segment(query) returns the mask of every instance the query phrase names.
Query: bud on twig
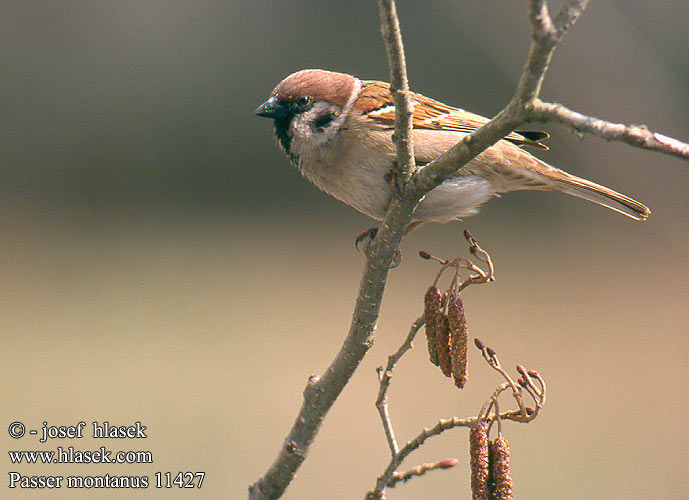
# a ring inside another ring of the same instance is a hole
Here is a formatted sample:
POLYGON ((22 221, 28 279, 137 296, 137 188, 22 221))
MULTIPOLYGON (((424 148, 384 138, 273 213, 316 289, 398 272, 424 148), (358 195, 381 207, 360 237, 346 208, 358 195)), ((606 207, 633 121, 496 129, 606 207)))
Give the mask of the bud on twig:
POLYGON ((447 469, 453 467, 458 464, 458 460, 454 458, 446 458, 441 460, 436 463, 438 468, 445 469, 447 469))
POLYGON ((405 482, 414 477, 421 476, 432 470, 441 469, 446 469, 454 467, 458 462, 458 460, 453 458, 446 458, 437 462, 421 464, 402 473, 398 472, 394 473, 387 485, 389 487, 395 487, 398 482, 405 482))
POLYGON ((450 348, 451 366, 451 371, 454 378, 455 384, 458 388, 462 388, 466 385, 467 379, 467 341, 468 337, 466 317, 461 297, 451 295, 448 302, 448 317, 450 348))
POLYGON ((470 459, 472 500, 489 500, 489 477, 490 473, 489 464, 488 424, 486 421, 480 420, 473 425, 470 431, 470 459))
POLYGON ((477 244, 477 240, 476 239, 470 231, 464 228, 463 233, 463 234, 466 240, 473 246, 477 244))

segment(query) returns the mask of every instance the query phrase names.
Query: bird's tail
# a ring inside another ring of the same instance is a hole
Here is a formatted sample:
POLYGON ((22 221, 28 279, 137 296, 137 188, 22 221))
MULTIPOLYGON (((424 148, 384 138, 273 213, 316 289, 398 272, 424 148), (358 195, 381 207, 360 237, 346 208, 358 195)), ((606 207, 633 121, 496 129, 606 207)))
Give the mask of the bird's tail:
POLYGON ((530 165, 528 170, 521 170, 522 178, 526 181, 534 181, 525 189, 542 189, 559 191, 602 205, 636 220, 646 220, 651 212, 646 206, 627 196, 611 189, 593 182, 573 175, 552 166, 527 153, 522 151, 521 162, 526 159, 524 155, 528 155, 530 165))
POLYGON ((564 179, 558 180, 557 184, 560 191, 598 204, 609 208, 636 220, 646 220, 651 212, 648 207, 627 196, 606 187, 584 179, 568 174, 564 179))

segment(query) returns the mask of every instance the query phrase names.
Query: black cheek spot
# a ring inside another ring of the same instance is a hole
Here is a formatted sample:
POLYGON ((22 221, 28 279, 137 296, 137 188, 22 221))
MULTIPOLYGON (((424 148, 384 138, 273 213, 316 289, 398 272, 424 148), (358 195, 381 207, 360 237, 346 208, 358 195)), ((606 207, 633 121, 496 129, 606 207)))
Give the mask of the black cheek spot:
POLYGON ((321 116, 316 119, 313 124, 314 128, 322 132, 325 127, 326 127, 333 121, 334 117, 330 112, 326 114, 321 116))

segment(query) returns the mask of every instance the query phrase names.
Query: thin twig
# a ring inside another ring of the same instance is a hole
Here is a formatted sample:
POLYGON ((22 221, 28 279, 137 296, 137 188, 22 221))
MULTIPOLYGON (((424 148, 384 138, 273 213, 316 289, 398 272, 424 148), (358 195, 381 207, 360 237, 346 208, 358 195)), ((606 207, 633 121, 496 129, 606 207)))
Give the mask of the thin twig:
MULTIPOLYGON (((507 412, 511 415, 505 418, 524 423, 528 423, 536 418, 539 412, 545 404, 546 398, 546 387, 545 382, 540 375, 534 370, 526 370, 522 365, 517 365, 517 370, 521 376, 518 380, 519 387, 517 387, 514 381, 502 367, 494 349, 485 345, 480 339, 475 338, 474 343, 490 366, 500 373, 506 381, 496 388, 495 392, 491 398, 485 403, 478 415, 479 418, 487 418, 499 395, 508 388, 512 388, 512 394, 519 407, 519 412, 507 412), (522 388, 527 391, 534 401, 536 406, 535 409, 527 408, 523 402, 522 388), (540 383, 540 389, 533 382, 534 377, 540 383)), ((497 405, 495 405, 497 414, 497 405)))
POLYGON ((375 500, 383 498, 383 491, 391 480, 397 468, 404 460, 407 456, 423 444, 428 438, 439 435, 445 431, 457 427, 471 427, 476 420, 476 417, 466 419, 454 418, 441 420, 434 426, 430 428, 424 428, 423 431, 412 440, 406 443, 392 459, 383 474, 378 477, 375 488, 367 493, 366 500, 375 500))
POLYGON ((411 349, 413 340, 421 327, 425 324, 424 318, 420 317, 412 324, 409 332, 405 340, 396 352, 389 356, 385 370, 383 372, 382 366, 378 368, 380 386, 375 405, 379 412, 388 443, 393 457, 399 452, 399 448, 395 438, 394 430, 389 415, 389 410, 387 400, 387 392, 390 385, 393 370, 396 364, 399 360, 407 351, 411 349))
POLYGON ((378 0, 382 37, 385 44, 390 72, 391 91, 395 108, 395 131, 392 138, 397 147, 396 151, 397 163, 396 161, 397 189, 398 193, 403 193, 407 183, 415 168, 414 146, 412 139, 412 125, 413 103, 410 96, 403 43, 394 0, 378 0))
POLYGON ((558 32, 559 39, 561 39, 565 34, 583 13, 587 6, 590 0, 568 0, 556 17, 554 23, 558 32))
POLYGON ((532 370, 528 371, 520 365, 517 365, 517 369, 522 376, 519 380, 524 382, 520 384, 531 396, 536 406, 533 413, 529 415, 534 419, 545 404, 547 391, 545 382, 538 372, 532 370), (540 383, 540 388, 533 383, 534 378, 540 383))
POLYGON ((493 421, 497 421, 498 427, 498 433, 502 435, 502 421, 499 417, 500 412, 499 409, 499 405, 497 395, 493 398, 494 400, 495 416, 495 420, 493 421))
POLYGON ((433 463, 424 463, 410 469, 402 473, 394 473, 390 481, 387 486, 390 487, 394 487, 399 482, 405 482, 412 478, 421 476, 432 470, 441 469, 447 469, 454 466, 459 462, 453 458, 447 458, 433 463))
POLYGON ((527 419, 527 413, 521 395, 520 389, 507 372, 505 371, 500 362, 495 351, 491 348, 484 345, 481 349, 484 358, 492 368, 499 372, 504 377, 512 391, 513 396, 519 405, 520 411, 523 417, 527 419))

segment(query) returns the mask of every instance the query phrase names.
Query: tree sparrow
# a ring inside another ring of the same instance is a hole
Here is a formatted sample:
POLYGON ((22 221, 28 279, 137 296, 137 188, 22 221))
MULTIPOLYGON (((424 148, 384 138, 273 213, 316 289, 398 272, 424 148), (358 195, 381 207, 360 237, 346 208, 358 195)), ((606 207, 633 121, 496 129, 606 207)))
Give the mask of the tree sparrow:
MULTIPOLYGON (((350 75, 320 70, 303 70, 290 75, 277 85, 266 102, 254 112, 259 116, 273 118, 278 143, 301 173, 321 190, 376 220, 382 220, 393 194, 389 175, 395 163, 396 148, 392 141, 395 111, 389 84, 377 81, 362 81, 350 75)), ((519 131, 510 134, 470 161, 453 176, 427 194, 420 202, 413 217, 414 222, 447 221, 476 214, 480 206, 491 197, 514 190, 547 190, 564 192, 599 204, 638 220, 645 220, 651 212, 646 206, 620 193, 552 167, 523 150, 524 145, 547 150, 539 141, 548 137, 545 132, 519 131)), ((487 118, 450 106, 418 94, 411 94, 413 105, 413 140, 416 164, 421 168, 460 141, 462 137, 488 122, 487 118)))

